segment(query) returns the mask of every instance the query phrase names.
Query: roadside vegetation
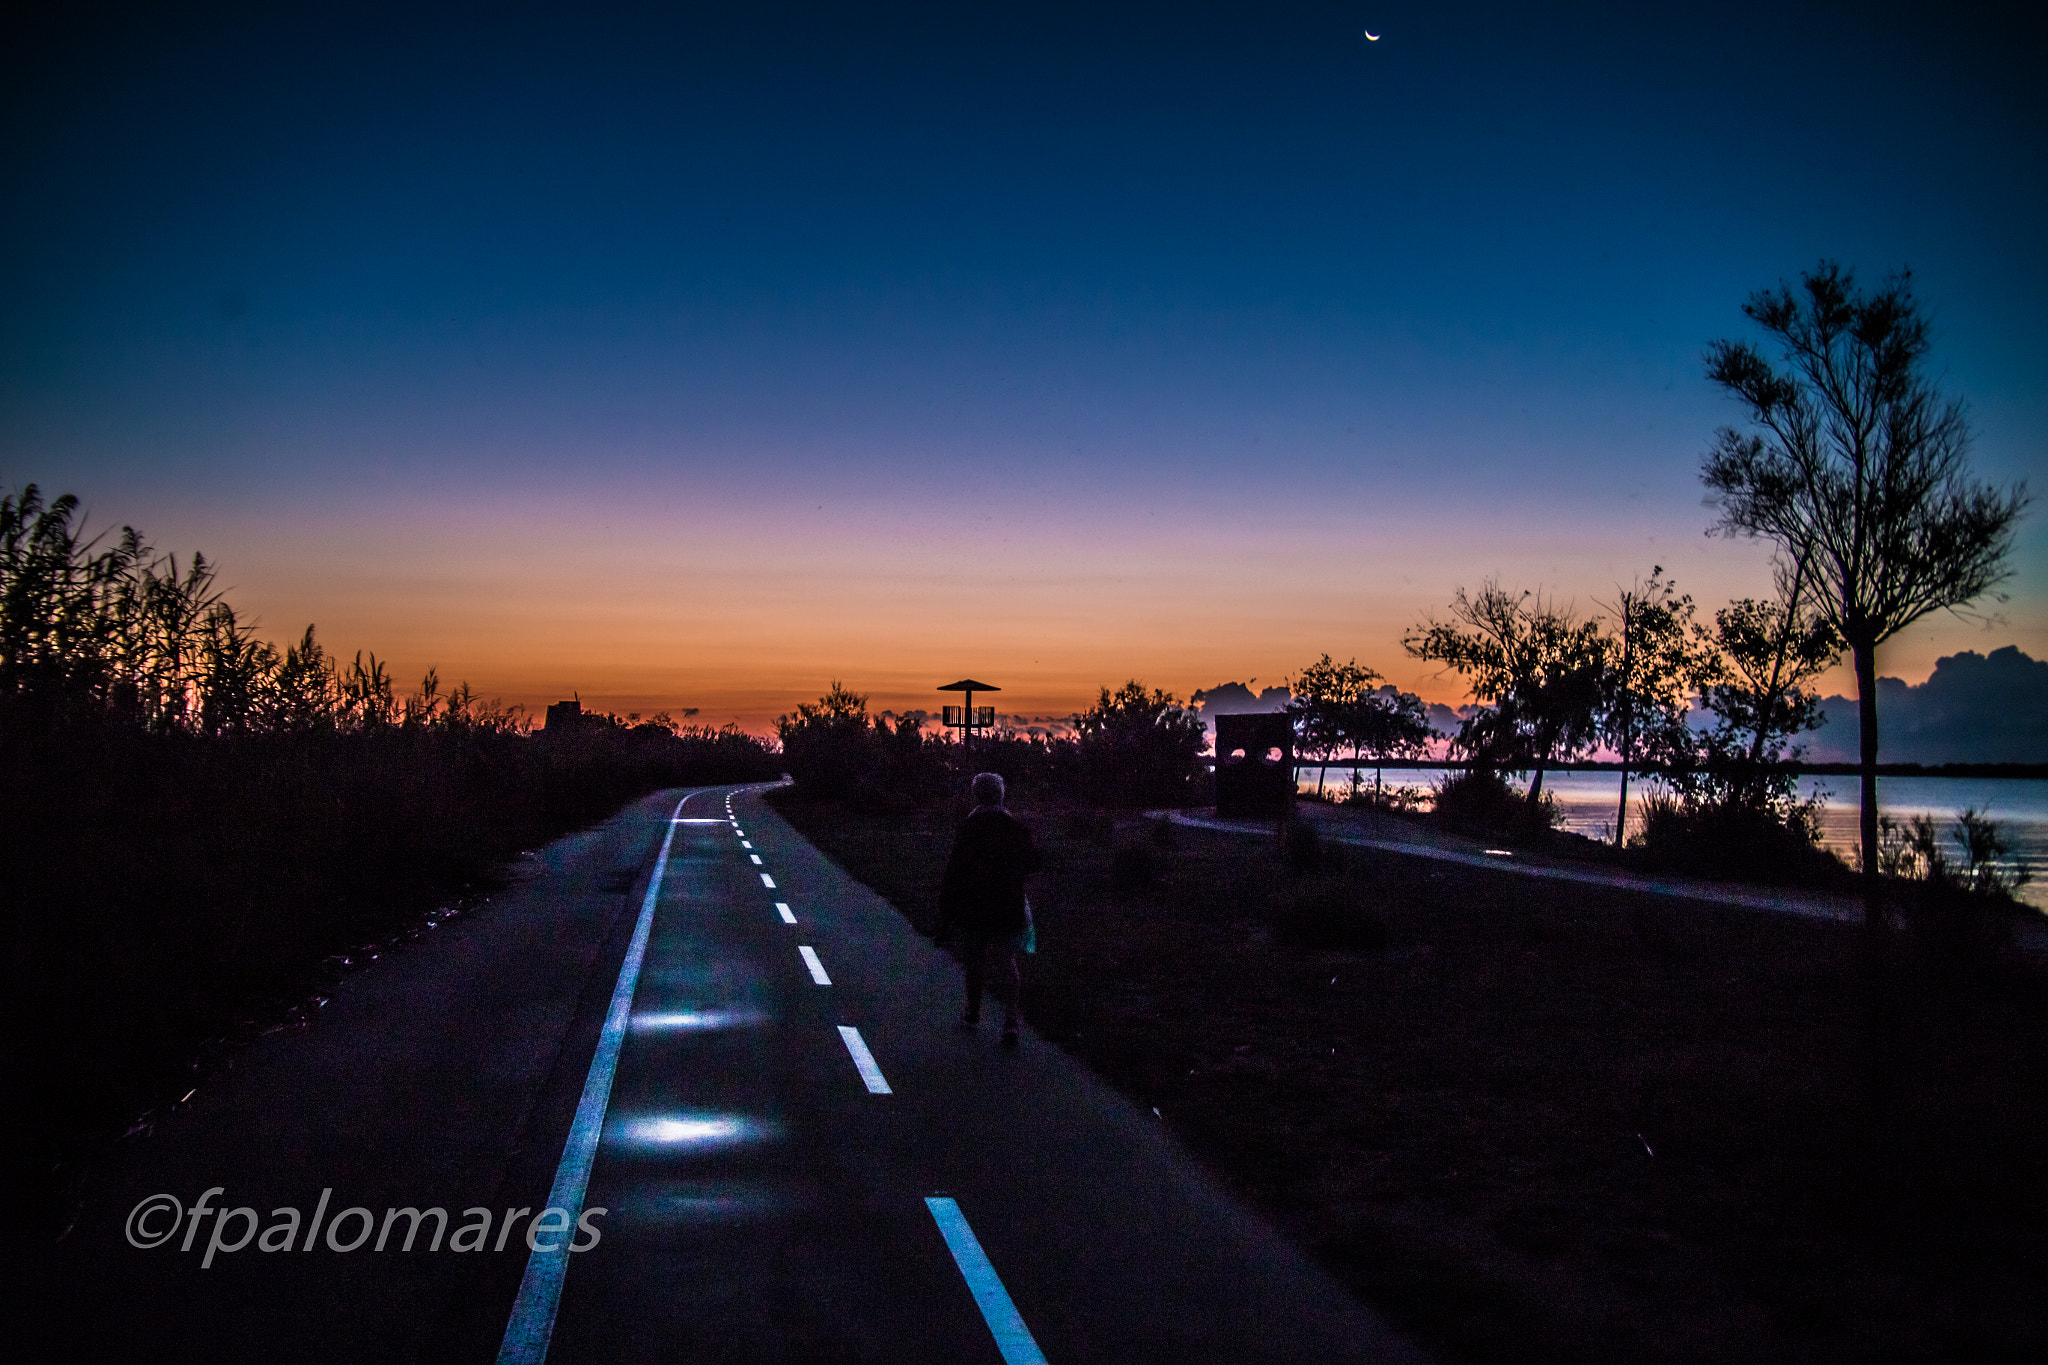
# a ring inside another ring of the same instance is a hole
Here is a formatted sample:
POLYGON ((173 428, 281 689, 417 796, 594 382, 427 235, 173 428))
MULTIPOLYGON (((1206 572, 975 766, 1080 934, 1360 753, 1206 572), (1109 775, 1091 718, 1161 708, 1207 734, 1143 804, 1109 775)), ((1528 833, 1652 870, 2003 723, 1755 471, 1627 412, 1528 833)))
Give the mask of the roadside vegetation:
POLYGON ((590 716, 568 734, 531 733, 519 712, 481 702, 464 685, 445 690, 433 673, 402 694, 375 657, 330 658, 311 627, 282 650, 260 639, 218 591, 211 562, 160 555, 133 529, 94 539, 69 496, 45 503, 34 486, 0 500, 0 853, 5 869, 8 1171, 26 1178, 28 1201, 62 1223, 65 1184, 94 1150, 190 1090, 204 1069, 238 1041, 301 1016, 339 968, 493 890, 508 859, 662 785, 771 778, 781 767, 766 746, 740 733, 590 716))

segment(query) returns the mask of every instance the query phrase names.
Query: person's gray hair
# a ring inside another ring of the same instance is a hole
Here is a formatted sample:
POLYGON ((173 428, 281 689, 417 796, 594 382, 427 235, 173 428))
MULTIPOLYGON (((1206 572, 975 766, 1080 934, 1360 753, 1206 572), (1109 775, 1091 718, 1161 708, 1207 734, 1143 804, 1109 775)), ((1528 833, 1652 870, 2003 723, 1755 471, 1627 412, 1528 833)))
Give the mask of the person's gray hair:
POLYGON ((1001 775, 991 772, 978 773, 972 780, 971 791, 977 804, 986 807, 1001 807, 1005 798, 1005 783, 1001 775))

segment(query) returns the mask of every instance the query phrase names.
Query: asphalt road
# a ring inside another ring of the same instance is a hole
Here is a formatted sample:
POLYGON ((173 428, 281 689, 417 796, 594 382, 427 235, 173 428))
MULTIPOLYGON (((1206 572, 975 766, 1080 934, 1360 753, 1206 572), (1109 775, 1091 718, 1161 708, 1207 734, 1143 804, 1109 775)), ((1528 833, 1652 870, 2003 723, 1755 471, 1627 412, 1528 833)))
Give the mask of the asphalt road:
POLYGON ((310 1028, 267 1037, 95 1182, 76 1230, 15 1281, 32 1295, 11 1343, 51 1360, 894 1362, 1330 1362, 1415 1360, 1411 1348, 1189 1162, 1164 1119, 1127 1102, 1027 1031, 1021 1050, 1000 1051, 992 1024, 960 1034, 958 970, 893 911, 798 837, 748 789, 666 793, 539 852, 512 893, 352 976, 310 1028))

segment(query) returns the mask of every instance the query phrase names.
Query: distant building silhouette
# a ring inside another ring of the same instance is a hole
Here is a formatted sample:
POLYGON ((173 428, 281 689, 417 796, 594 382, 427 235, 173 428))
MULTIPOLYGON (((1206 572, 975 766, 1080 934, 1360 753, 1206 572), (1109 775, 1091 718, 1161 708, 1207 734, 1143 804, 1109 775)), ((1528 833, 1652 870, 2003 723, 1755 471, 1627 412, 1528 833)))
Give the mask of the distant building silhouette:
POLYGON ((557 734, 574 732, 582 727, 586 720, 579 699, 562 701, 549 705, 546 710, 544 728, 546 733, 557 734))

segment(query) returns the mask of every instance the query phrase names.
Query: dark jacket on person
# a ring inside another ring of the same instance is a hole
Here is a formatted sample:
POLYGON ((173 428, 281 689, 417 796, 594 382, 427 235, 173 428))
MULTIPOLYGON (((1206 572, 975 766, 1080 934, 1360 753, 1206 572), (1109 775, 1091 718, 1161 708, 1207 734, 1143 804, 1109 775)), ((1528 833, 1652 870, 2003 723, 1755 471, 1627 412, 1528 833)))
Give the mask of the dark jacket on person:
POLYGON ((940 897, 940 925, 974 934, 993 935, 1020 932, 1026 924, 1024 880, 1042 861, 1028 828, 1001 808, 981 807, 970 814, 957 831, 945 870, 940 897))

